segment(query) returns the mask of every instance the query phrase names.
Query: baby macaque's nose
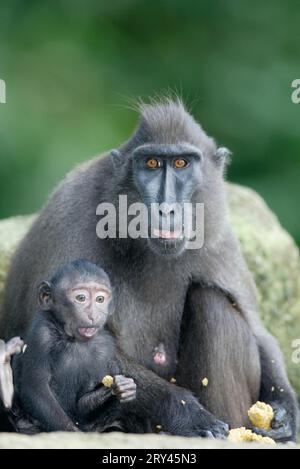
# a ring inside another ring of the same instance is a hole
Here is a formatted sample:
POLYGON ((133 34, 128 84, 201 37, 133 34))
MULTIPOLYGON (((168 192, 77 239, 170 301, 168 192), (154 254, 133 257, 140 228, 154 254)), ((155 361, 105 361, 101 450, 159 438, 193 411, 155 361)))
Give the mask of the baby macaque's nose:
POLYGON ((91 323, 92 324, 96 323, 99 319, 99 313, 97 312, 92 311, 94 310, 90 310, 87 315, 89 320, 91 323))

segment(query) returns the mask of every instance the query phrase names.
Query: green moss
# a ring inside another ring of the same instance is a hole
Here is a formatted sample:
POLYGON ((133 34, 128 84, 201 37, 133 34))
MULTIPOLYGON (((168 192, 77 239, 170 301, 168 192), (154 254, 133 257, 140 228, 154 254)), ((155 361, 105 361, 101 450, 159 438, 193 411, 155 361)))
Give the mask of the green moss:
POLYGON ((233 228, 240 241, 244 255, 258 287, 260 296, 260 312, 263 323, 267 328, 278 340, 283 351, 290 379, 300 397, 300 364, 292 363, 292 354, 294 350, 292 346, 293 340, 300 339, 300 269, 299 250, 290 236, 280 225, 277 219, 270 211, 262 199, 254 191, 238 186, 230 185, 228 193, 230 210, 230 217, 233 228))

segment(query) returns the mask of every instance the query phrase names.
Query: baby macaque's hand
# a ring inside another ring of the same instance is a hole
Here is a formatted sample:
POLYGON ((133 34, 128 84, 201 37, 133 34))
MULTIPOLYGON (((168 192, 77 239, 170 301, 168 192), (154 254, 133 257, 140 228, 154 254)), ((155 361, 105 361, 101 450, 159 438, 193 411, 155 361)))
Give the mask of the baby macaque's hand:
POLYGON ((121 403, 123 403, 131 401, 135 399, 136 397, 136 385, 133 379, 132 378, 128 378, 122 375, 117 375, 115 376, 114 377, 114 381, 112 387, 111 387, 113 394, 115 394, 121 403))

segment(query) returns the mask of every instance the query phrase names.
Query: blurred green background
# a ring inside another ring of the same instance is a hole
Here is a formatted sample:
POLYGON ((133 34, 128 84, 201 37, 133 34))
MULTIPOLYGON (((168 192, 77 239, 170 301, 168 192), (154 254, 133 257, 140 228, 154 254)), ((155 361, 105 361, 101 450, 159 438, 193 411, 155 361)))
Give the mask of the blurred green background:
POLYGON ((299 42, 300 4, 298 0, 169 0, 154 1, 139 0, 83 1, 0 0, 0 77, 7 82, 7 104, 0 104, 0 218, 38 210, 55 184, 76 164, 98 153, 118 145, 130 135, 136 123, 137 115, 127 106, 130 98, 150 96, 168 89, 177 90, 208 133, 233 151, 234 157, 228 176, 230 180, 250 186, 260 193, 300 244, 300 219, 298 210, 300 174, 300 106, 291 102, 291 81, 300 77, 299 42))

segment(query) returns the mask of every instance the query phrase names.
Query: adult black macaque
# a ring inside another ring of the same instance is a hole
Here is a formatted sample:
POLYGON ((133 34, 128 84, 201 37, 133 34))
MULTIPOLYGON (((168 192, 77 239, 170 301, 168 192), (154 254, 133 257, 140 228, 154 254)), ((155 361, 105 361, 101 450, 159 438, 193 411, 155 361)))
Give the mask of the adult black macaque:
POLYGON ((33 285, 50 276, 60 264, 83 257, 97 264, 102 264, 115 285, 116 313, 109 321, 121 349, 133 359, 128 373, 145 392, 145 402, 151 402, 154 395, 161 401, 165 399, 165 411, 174 413, 174 402, 188 402, 175 408, 181 434, 189 433, 191 420, 200 433, 210 430, 213 435, 226 434, 228 428, 212 418, 192 396, 190 389, 212 414, 233 426, 247 425, 247 410, 258 398, 271 404, 277 411, 272 436, 278 440, 295 439, 298 404, 287 378, 281 353, 275 341, 259 324, 256 290, 226 216, 226 199, 223 174, 228 152, 216 147, 214 140, 210 138, 186 111, 179 101, 167 101, 142 106, 140 123, 134 135, 117 150, 87 162, 66 177, 56 190, 16 253, 9 273, 6 291, 6 314, 3 318, 1 334, 7 337, 25 332, 34 310, 33 285), (97 207, 102 201, 117 204, 120 194, 128 195, 128 203, 143 202, 149 207, 151 203, 175 203, 182 207, 185 202, 201 202, 205 205, 204 246, 198 249, 188 249, 187 240, 178 228, 181 221, 177 209, 157 209, 150 228, 155 237, 147 239, 99 239, 96 235, 97 207), (188 389, 171 385, 161 377, 168 379, 175 376, 178 384, 188 389), (170 230, 160 229, 165 218, 172 222, 170 230), (157 347, 164 352, 164 360, 155 360, 157 347), (209 385, 205 388, 200 383, 204 377, 208 378, 209 385))

